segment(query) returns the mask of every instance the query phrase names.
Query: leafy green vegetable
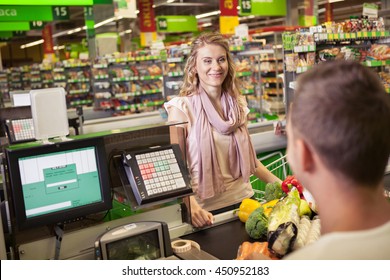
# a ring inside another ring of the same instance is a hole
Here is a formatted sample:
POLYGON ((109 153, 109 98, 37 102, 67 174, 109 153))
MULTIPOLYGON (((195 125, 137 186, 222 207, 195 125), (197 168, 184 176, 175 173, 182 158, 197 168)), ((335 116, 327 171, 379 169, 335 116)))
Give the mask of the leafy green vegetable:
POLYGON ((279 199, 285 196, 286 195, 283 191, 279 182, 273 182, 275 183, 270 183, 266 184, 265 189, 264 199, 267 201, 270 201, 275 199, 279 199))
POLYGON ((267 233, 268 223, 268 219, 266 215, 264 214, 264 210, 261 206, 256 209, 249 215, 248 219, 245 224, 245 228, 250 237, 254 239, 266 239, 267 233))
POLYGON ((299 193, 297 189, 293 188, 284 199, 277 203, 270 214, 268 228, 268 234, 267 238, 268 244, 268 248, 279 257, 283 256, 291 251, 294 245, 298 232, 298 226, 300 221, 299 212, 300 202, 301 202, 299 193))

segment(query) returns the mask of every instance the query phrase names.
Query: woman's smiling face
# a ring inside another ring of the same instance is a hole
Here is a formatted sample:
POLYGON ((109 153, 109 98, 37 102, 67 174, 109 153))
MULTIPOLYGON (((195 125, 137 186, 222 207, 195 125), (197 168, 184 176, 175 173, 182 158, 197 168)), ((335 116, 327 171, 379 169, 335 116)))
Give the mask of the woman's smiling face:
POLYGON ((224 48, 218 45, 206 45, 199 49, 197 54, 196 63, 196 69, 201 86, 207 91, 207 89, 216 88, 221 88, 222 84, 226 77, 228 73, 228 63, 227 56, 226 52, 224 48))

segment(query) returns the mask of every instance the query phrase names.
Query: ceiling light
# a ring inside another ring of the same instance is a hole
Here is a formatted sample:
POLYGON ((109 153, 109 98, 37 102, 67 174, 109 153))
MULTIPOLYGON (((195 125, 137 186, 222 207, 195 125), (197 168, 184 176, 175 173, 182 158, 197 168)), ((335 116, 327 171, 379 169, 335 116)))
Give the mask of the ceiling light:
POLYGON ((212 16, 215 16, 220 14, 220 11, 218 10, 216 11, 210 12, 202 14, 196 15, 197 20, 198 19, 212 16))
POLYGON ((43 39, 39 39, 41 40, 36 41, 26 44, 20 46, 21 50, 22 49, 30 47, 41 44, 45 41, 43 39))
POLYGON ((72 30, 69 30, 67 33, 68 35, 79 32, 83 29, 80 27, 76 28, 72 30))
POLYGON ((130 29, 123 31, 119 33, 119 36, 122 36, 126 34, 132 33, 132 30, 130 29))
MULTIPOLYGON (((70 35, 87 29, 87 27, 86 26, 82 26, 77 28, 65 31, 62 31, 52 35, 52 38, 55 38, 66 35, 70 35)), ((122 16, 117 16, 119 17, 113 17, 100 22, 95 24, 93 28, 97 28, 109 23, 113 21, 119 20, 123 18, 122 16)), ((43 43, 43 39, 36 41, 22 45, 21 46, 20 48, 22 49, 37 45, 41 44, 43 43)), ((137 10, 136 13, 137 15, 139 12, 139 10, 137 10)), ((132 31, 128 32, 129 33, 132 31)))
POLYGON ((210 23, 205 23, 200 26, 202 27, 208 27, 213 25, 210 23))
MULTIPOLYGON (((97 28, 111 22, 116 20, 118 18, 114 17, 111 17, 113 18, 110 18, 95 24, 94 27, 97 28)), ((118 19, 120 19, 119 16, 118 19)))

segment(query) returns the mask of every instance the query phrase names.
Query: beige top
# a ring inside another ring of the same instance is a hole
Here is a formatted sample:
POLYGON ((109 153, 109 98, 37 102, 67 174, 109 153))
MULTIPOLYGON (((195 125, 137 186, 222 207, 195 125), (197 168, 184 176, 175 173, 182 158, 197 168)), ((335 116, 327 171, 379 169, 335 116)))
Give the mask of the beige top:
POLYGON ((319 240, 287 255, 284 259, 299 260, 381 260, 390 260, 390 221, 380 226, 372 229, 366 230, 346 232, 336 232, 323 235, 319 240))
MULTIPOLYGON (((250 182, 244 183, 241 177, 234 179, 230 171, 228 153, 231 137, 219 133, 215 130, 213 130, 213 136, 215 143, 217 159, 224 181, 226 187, 226 191, 211 198, 203 200, 196 196, 197 201, 201 207, 209 211, 232 205, 240 202, 245 198, 253 196, 254 192, 250 183, 250 182)), ((195 136, 191 129, 194 123, 194 119, 188 102, 187 97, 176 97, 164 104, 169 114, 169 109, 173 106, 177 108, 185 114, 188 120, 187 131, 187 141, 186 141, 188 165, 191 176, 191 181, 192 187, 195 193, 197 192, 198 182, 198 176, 197 164, 198 160, 197 147, 195 136)))

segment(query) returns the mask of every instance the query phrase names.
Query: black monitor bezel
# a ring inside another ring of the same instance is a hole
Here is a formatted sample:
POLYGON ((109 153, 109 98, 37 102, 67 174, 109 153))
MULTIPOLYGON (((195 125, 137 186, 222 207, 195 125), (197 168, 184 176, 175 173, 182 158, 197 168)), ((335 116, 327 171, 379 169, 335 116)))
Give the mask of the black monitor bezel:
POLYGON ((109 178, 108 167, 105 150, 104 139, 100 137, 93 138, 81 139, 36 146, 28 148, 14 149, 7 148, 5 152, 7 163, 9 179, 8 190, 11 195, 12 205, 16 225, 19 230, 43 226, 48 226, 65 223, 84 217, 104 211, 108 211, 112 208, 111 187, 109 183, 109 178), (70 150, 77 149, 87 147, 94 147, 100 183, 100 188, 102 196, 102 201, 93 204, 85 205, 70 209, 62 210, 38 216, 27 218, 26 214, 20 175, 20 170, 18 162, 19 158, 31 156, 41 155, 70 150))

